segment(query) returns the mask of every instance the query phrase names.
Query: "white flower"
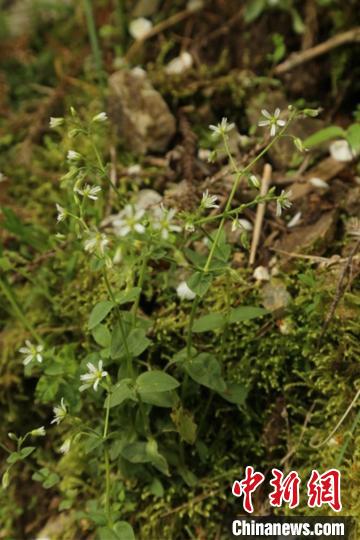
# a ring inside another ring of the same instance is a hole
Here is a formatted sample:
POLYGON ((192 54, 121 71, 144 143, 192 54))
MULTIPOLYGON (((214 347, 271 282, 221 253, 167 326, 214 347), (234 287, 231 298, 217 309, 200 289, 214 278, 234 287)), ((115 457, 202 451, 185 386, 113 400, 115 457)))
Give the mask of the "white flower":
POLYGON ((207 190, 202 194, 201 207, 206 209, 215 208, 219 208, 219 204, 215 204, 218 199, 218 197, 214 195, 210 195, 208 190, 207 190))
POLYGON ((181 232, 181 227, 177 225, 171 223, 176 213, 175 209, 167 210, 161 203, 160 207, 155 208, 154 212, 155 220, 153 224, 153 228, 160 231, 161 237, 166 240, 169 236, 169 232, 181 232))
POLYGON ((191 222, 189 221, 185 223, 185 230, 188 232, 194 232, 195 230, 195 225, 191 222))
POLYGON ((67 413, 67 409, 64 400, 64 398, 61 398, 61 400, 60 405, 54 407, 53 410, 54 414, 54 418, 51 422, 52 425, 54 423, 59 424, 64 419, 67 413))
POLYGON ((67 159, 70 161, 77 161, 82 158, 81 154, 73 150, 69 150, 67 154, 67 159))
POLYGON ((258 281, 268 281, 270 280, 270 276, 269 272, 267 268, 263 266, 259 266, 254 270, 253 275, 253 277, 258 281))
POLYGON ((55 128, 61 126, 64 122, 64 118, 60 117, 50 117, 50 119, 49 124, 50 128, 55 128))
POLYGON ((252 231, 253 227, 252 223, 249 221, 245 219, 239 219, 237 218, 233 220, 231 229, 233 232, 238 229, 244 231, 244 232, 248 232, 252 231))
POLYGON ((84 186, 79 188, 77 187, 74 188, 74 191, 81 195, 85 197, 93 200, 97 200, 98 198, 97 194, 101 191, 101 187, 99 186, 92 186, 89 184, 85 184, 84 186))
POLYGON ((152 22, 149 20, 143 17, 139 17, 139 18, 132 20, 129 25, 129 32, 132 37, 137 40, 140 40, 144 38, 149 32, 152 28, 152 22))
POLYGON ((98 232, 91 233, 85 241, 84 246, 85 251, 92 253, 97 253, 103 256, 106 248, 109 243, 109 240, 106 235, 97 231, 98 232))
POLYGON ((26 355, 23 361, 23 365, 28 365, 31 361, 35 360, 40 363, 43 361, 43 357, 42 357, 41 353, 43 350, 43 345, 34 345, 28 340, 25 341, 26 346, 20 348, 19 350, 22 354, 26 355))
POLYGON ((193 63, 193 58, 191 54, 185 51, 178 55, 180 56, 173 58, 165 68, 166 73, 173 75, 181 74, 192 67, 193 63))
POLYGON ((328 183, 323 180, 322 179, 317 177, 314 177, 309 180, 309 182, 310 184, 317 188, 324 189, 328 189, 329 187, 328 183))
POLYGON ((92 118, 92 122, 101 122, 99 123, 106 122, 108 120, 108 116, 107 116, 106 112, 100 112, 92 118))
POLYGON ((59 451, 63 454, 67 454, 69 452, 71 445, 71 440, 70 438, 66 439, 59 449, 59 451))
POLYGON ((35 429, 30 432, 30 435, 34 437, 39 436, 44 436, 46 435, 46 431, 44 427, 45 426, 41 426, 41 427, 35 429))
POLYGON ((273 114, 269 113, 266 109, 262 109, 262 115, 267 119, 265 120, 260 120, 257 124, 261 127, 270 126, 270 134, 271 136, 275 136, 278 127, 282 127, 285 126, 286 122, 285 121, 280 119, 279 117, 281 112, 279 108, 276 108, 276 109, 273 114))
POLYGON ((213 130, 212 136, 215 137, 224 136, 233 129, 234 129, 235 125, 234 123, 228 123, 228 122, 227 118, 223 117, 220 123, 216 125, 210 125, 209 128, 212 132, 213 130))
POLYGON ((80 376, 80 379, 86 383, 80 386, 80 392, 81 392, 88 388, 92 386, 95 391, 97 391, 98 385, 102 378, 107 376, 108 373, 105 371, 103 371, 103 363, 101 359, 96 368, 91 362, 87 363, 87 365, 89 372, 80 376))
POLYGON ((340 162, 348 162, 353 160, 355 156, 349 144, 346 140, 337 140, 330 144, 329 149, 332 158, 340 162))
POLYGON ((196 294, 190 289, 185 281, 182 281, 178 286, 176 290, 178 297, 182 300, 192 300, 195 298, 196 294))
POLYGON ((287 223, 287 227, 290 228, 296 227, 299 223, 301 219, 302 214, 301 212, 297 212, 289 222, 287 223))
POLYGON ((290 202, 289 198, 291 195, 291 190, 290 190, 286 193, 283 189, 279 197, 276 202, 276 217, 280 217, 282 213, 282 209, 287 209, 291 207, 292 205, 291 200, 290 202))
POLYGON ((136 232, 139 234, 143 234, 145 231, 145 227, 139 222, 143 217, 145 213, 144 209, 135 210, 132 205, 126 205, 123 211, 119 213, 117 218, 113 222, 114 227, 116 235, 123 237, 127 235, 131 232, 136 232))
POLYGON ((57 218, 57 222, 59 223, 63 221, 64 221, 67 216, 67 211, 63 207, 58 204, 56 204, 56 208, 58 213, 57 218))

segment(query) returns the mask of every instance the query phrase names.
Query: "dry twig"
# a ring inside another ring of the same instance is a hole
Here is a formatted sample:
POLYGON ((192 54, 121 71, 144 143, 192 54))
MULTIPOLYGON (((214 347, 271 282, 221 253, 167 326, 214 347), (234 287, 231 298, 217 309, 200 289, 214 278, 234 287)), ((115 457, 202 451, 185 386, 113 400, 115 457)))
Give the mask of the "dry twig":
POLYGON ((360 41, 360 26, 350 30, 336 35, 322 43, 319 44, 309 49, 293 54, 286 60, 277 66, 274 71, 275 75, 280 75, 295 68, 296 67, 330 51, 331 50, 347 43, 356 42, 360 41))

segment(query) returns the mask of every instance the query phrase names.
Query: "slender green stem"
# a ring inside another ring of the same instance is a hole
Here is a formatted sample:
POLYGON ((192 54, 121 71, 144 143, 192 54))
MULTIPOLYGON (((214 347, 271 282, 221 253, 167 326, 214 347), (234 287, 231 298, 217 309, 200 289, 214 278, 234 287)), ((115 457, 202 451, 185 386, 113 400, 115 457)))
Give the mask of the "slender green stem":
MULTIPOLYGON (((140 269, 138 281, 137 286, 138 288, 142 289, 144 282, 146 271, 148 259, 148 254, 144 255, 140 269)), ((133 324, 135 327, 137 313, 139 306, 140 298, 140 294, 139 294, 136 299, 133 306, 132 311, 133 324)))
POLYGON ((109 388, 108 388, 106 404, 106 408, 104 428, 103 434, 104 446, 104 453, 105 475, 105 511, 107 518, 108 524, 111 528, 112 524, 111 512, 110 489, 110 467, 109 452, 106 439, 108 434, 109 423, 110 405, 109 392, 109 388))
POLYGON ((219 214, 214 215, 205 217, 198 220, 194 221, 194 225, 201 225, 218 220, 224 217, 230 217, 234 215, 242 213, 246 209, 261 203, 271 202, 269 201, 277 200, 278 197, 276 195, 268 194, 265 196, 258 196, 252 201, 248 203, 244 203, 240 205, 240 206, 226 212, 225 211, 219 214))
POLYGON ((104 83, 104 75, 102 63, 102 55, 97 35, 96 28, 93 11, 92 0, 84 0, 84 8, 89 36, 92 52, 95 62, 98 73, 99 82, 104 83))
MULTIPOLYGON (((227 216, 229 213, 232 202, 237 190, 242 177, 249 172, 263 155, 265 155, 274 144, 285 132, 296 116, 297 112, 293 111, 290 115, 289 119, 285 125, 263 150, 243 169, 239 169, 232 155, 228 144, 227 135, 223 134, 223 139, 226 152, 228 154, 230 163, 233 169, 236 174, 234 182, 230 193, 219 225, 206 262, 203 269, 204 274, 208 272, 218 244, 227 216)), ((196 310, 199 304, 199 298, 197 295, 198 302, 194 301, 188 327, 187 339, 188 347, 191 346, 193 321, 194 321, 196 310)))
POLYGON ((127 373, 129 377, 134 378, 132 363, 132 357, 128 346, 127 339, 122 316, 120 308, 117 304, 116 299, 111 287, 107 274, 106 270, 105 268, 103 273, 105 282, 109 295, 111 299, 117 307, 118 321, 121 335, 124 346, 127 362, 127 373))
MULTIPOLYGON (((196 296, 193 302, 189 321, 189 329, 192 329, 196 312, 198 306, 200 301, 200 297, 196 296)), ((191 358, 192 338, 192 332, 188 330, 187 339, 187 358, 189 359, 191 358)))
POLYGON ((23 324, 24 326, 30 333, 39 343, 43 343, 43 340, 30 323, 22 311, 11 287, 8 283, 5 277, 0 279, 0 287, 12 307, 14 312, 18 318, 23 324))
POLYGON ((93 139, 93 136, 90 130, 88 134, 90 138, 91 144, 95 154, 97 160, 99 165, 99 168, 104 178, 108 181, 110 185, 117 195, 120 200, 122 197, 114 183, 112 182, 111 178, 107 175, 106 171, 106 167, 104 165, 97 147, 93 139))

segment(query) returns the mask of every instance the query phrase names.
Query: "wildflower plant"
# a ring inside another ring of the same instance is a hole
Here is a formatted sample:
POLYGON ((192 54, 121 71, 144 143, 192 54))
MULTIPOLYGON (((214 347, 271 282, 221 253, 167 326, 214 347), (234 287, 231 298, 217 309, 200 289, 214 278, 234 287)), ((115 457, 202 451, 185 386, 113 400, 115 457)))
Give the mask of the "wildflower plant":
MULTIPOLYGON (((187 409, 198 386, 207 392, 210 400, 216 395, 233 407, 242 405, 247 392, 244 384, 227 379, 223 359, 230 325, 266 315, 266 310, 256 306, 233 306, 229 286, 226 291, 224 311, 203 312, 204 299, 214 282, 224 277, 228 284, 236 273, 231 264, 231 248, 226 238, 225 227, 247 233, 252 226, 243 216, 244 209, 275 200, 277 216, 290 206, 289 193, 276 194, 272 187, 265 197, 259 194, 260 182, 253 172, 255 166, 302 112, 294 109, 289 110, 287 120, 281 120, 277 109, 273 115, 264 114, 272 138, 246 166, 240 168, 229 147, 229 132, 235 127, 225 119, 209 128, 225 151, 233 179, 231 191, 223 200, 206 188, 194 212, 185 212, 160 204, 148 209, 140 208, 132 197, 126 199, 113 182, 97 144, 98 136, 106 129, 107 115, 102 111, 85 122, 73 108, 69 118, 50 118, 50 127, 60 134, 64 130, 72 145, 63 156, 68 169, 62 178, 63 199, 57 203, 54 211, 60 249, 65 241, 82 252, 83 259, 106 293, 90 310, 87 330, 93 338, 90 353, 76 352, 68 374, 55 362, 50 368, 50 358, 42 363, 44 350, 50 351, 51 336, 44 336, 36 346, 29 341, 20 350, 25 364, 36 364, 37 369, 58 369, 64 379, 53 407, 52 429, 59 429, 62 437, 57 451, 67 456, 76 448, 101 460, 99 484, 104 483, 96 507, 96 524, 104 537, 115 538, 132 537, 131 525, 119 520, 116 480, 125 473, 123 464, 119 473, 119 460, 132 466, 132 474, 139 480, 159 473, 167 477, 175 470, 184 477, 191 463, 186 458, 187 445, 193 445, 206 419, 208 407, 202 407, 202 417, 197 426, 194 414, 187 409), (166 364, 160 357, 155 363, 151 352, 154 346, 153 322, 140 310, 143 294, 159 286, 156 269, 160 264, 169 265, 182 276, 174 283, 163 279, 162 284, 172 299, 188 312, 186 325, 181 336, 182 346, 166 364), (210 351, 201 349, 195 335, 219 330, 221 334, 221 354, 218 358, 210 351), (242 181, 248 182, 256 194, 250 202, 235 205, 235 198, 242 181), (115 214, 105 220, 103 199, 111 191, 115 214), (154 422, 154 413, 158 408, 170 414, 162 413, 164 423, 154 422), (198 254, 194 249, 194 241, 204 240, 204 251, 198 254), (89 403, 96 414, 87 415, 85 411, 89 403), (89 152, 84 151, 84 144, 77 146, 77 141, 86 142, 89 152), (177 455, 174 449, 174 437, 178 443, 177 455)), ((8 458, 9 467, 2 485, 8 486, 11 466, 34 452, 35 447, 22 447, 27 437, 45 436, 45 429, 39 428, 28 433, 22 438, 12 435, 18 447, 8 458)), ((37 478, 44 482, 54 481, 51 471, 41 470, 37 478)))

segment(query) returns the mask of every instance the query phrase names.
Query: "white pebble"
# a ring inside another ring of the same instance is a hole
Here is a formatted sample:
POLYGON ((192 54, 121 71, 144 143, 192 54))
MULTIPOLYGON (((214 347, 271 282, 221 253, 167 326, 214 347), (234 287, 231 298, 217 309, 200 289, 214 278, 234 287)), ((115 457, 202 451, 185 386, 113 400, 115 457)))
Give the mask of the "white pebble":
POLYGON ((253 277, 258 281, 268 281, 270 280, 270 276, 269 272, 267 268, 263 266, 259 266, 254 270, 253 275, 253 277))
POLYGON ((345 140, 337 140, 330 144, 329 149, 332 158, 340 162, 348 162, 353 160, 355 156, 351 149, 349 143, 345 140))

